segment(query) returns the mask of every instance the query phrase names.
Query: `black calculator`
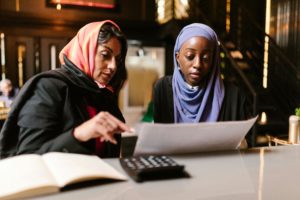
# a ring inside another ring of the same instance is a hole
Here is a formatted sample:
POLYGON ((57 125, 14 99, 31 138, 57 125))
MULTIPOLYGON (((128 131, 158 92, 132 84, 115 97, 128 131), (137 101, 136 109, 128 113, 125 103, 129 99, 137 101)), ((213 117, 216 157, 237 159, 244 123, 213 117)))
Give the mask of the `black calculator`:
POLYGON ((171 157, 164 155, 145 155, 141 156, 135 156, 124 158, 120 158, 120 163, 123 168, 131 178, 137 182, 139 182, 147 180, 152 180, 170 178, 182 177, 186 175, 184 171, 184 165, 181 165, 174 161, 171 157))

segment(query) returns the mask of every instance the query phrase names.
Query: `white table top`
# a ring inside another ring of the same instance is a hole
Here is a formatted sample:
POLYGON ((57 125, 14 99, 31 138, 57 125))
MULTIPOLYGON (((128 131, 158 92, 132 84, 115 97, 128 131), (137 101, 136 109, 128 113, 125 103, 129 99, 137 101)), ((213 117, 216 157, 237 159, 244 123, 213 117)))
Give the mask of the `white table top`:
MULTIPOLYGON (((300 146, 296 145, 294 146, 284 146, 257 148, 241 152, 224 152, 192 155, 172 156, 177 162, 186 166, 186 170, 192 177, 178 179, 153 181, 137 183, 130 179, 127 181, 114 182, 67 191, 52 195, 34 198, 44 200, 77 200, 75 199, 90 200, 103 199, 107 200, 126 199, 144 199, 167 199, 174 200, 179 199, 232 200, 280 200, 284 199, 293 200, 300 199, 300 146)), ((119 171, 125 174, 117 159, 105 159, 119 171)))

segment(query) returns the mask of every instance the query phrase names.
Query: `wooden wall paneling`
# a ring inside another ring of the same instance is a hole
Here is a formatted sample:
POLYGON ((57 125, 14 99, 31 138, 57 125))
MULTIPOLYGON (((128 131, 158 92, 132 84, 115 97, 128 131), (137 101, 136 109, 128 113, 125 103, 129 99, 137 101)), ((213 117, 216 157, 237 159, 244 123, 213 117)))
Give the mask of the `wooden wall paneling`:
POLYGON ((40 72, 41 72, 41 51, 40 44, 41 46, 40 41, 41 41, 40 37, 35 37, 34 40, 34 53, 33 51, 34 55, 34 74, 36 74, 40 72))
POLYGON ((56 52, 57 63, 57 67, 60 67, 60 64, 58 58, 59 53, 62 49, 68 42, 69 40, 66 38, 41 38, 41 65, 40 67, 41 71, 46 71, 51 69, 50 62, 50 49, 51 45, 55 45, 57 47, 56 52))
POLYGON ((26 49, 23 61, 23 73, 22 75, 24 79, 24 82, 34 75, 34 54, 33 56, 34 48, 34 41, 33 37, 14 36, 8 35, 6 37, 6 45, 7 43, 6 50, 7 54, 6 55, 7 60, 6 67, 6 77, 12 80, 13 84, 17 86, 19 86, 19 79, 20 75, 18 71, 18 45, 24 45, 26 49))

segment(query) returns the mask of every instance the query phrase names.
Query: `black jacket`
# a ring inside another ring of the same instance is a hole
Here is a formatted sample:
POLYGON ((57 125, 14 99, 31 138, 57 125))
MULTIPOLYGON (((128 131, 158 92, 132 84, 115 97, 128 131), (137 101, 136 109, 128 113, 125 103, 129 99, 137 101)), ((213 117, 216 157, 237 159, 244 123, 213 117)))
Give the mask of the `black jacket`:
MULTIPOLYGON (((31 153, 41 154, 54 151, 87 154, 94 154, 95 150, 95 140, 91 140, 87 142, 79 142, 74 138, 72 133, 74 128, 90 118, 87 109, 87 105, 97 108, 97 111, 108 111, 119 119, 124 122, 124 118, 119 109, 116 96, 107 89, 99 89, 96 83, 65 58, 66 64, 60 69, 45 72, 35 76, 28 81, 25 84, 14 101, 10 112, 7 119, 4 124, 0 134, 0 158, 3 158, 20 154, 31 153)), ((119 156, 121 137, 117 136, 118 145, 114 145, 109 143, 105 143, 105 151, 101 157, 114 157, 119 156)))
MULTIPOLYGON (((220 113, 217 121, 226 121, 245 120, 251 117, 249 106, 250 104, 245 94, 240 91, 237 87, 231 84, 225 82, 225 94, 220 113)), ((173 99, 172 80, 172 76, 167 76, 158 80, 154 88, 153 98, 154 108, 154 122, 159 123, 174 123, 174 108, 173 99)), ((251 142, 248 134, 246 138, 249 144, 251 142)))

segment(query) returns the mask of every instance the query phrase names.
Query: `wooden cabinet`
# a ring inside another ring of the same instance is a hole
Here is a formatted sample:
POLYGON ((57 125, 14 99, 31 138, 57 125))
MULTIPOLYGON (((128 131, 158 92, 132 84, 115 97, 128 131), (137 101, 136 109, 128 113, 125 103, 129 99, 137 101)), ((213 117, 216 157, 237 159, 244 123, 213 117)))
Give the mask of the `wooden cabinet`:
POLYGON ((9 35, 5 35, 5 53, 6 61, 5 70, 6 78, 11 79, 14 85, 20 87, 31 77, 36 74, 40 72, 49 70, 54 68, 60 67, 58 56, 61 50, 67 43, 69 39, 67 38, 56 38, 37 36, 31 36, 11 35, 7 34, 9 35))

